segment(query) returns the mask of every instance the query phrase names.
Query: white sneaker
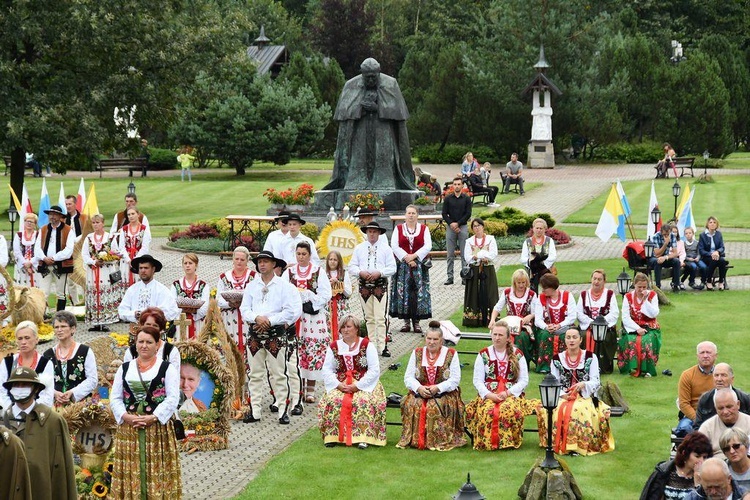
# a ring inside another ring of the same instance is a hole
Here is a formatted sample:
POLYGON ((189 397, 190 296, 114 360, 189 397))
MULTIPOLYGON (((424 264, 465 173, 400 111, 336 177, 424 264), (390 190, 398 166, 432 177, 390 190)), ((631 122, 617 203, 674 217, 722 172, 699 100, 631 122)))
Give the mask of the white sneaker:
POLYGON ((494 203, 490 203, 486 206, 491 207, 498 207, 499 205, 499 204, 492 202, 494 203))

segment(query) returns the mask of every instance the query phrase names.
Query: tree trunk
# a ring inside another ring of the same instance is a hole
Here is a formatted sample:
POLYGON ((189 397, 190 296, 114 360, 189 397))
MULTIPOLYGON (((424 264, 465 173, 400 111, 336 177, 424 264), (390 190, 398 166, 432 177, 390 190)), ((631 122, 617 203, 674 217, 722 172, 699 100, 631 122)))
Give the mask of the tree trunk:
POLYGON ((241 176, 246 174, 246 171, 244 166, 237 166, 235 167, 236 171, 236 175, 241 176))
MULTIPOLYGON (((10 183, 13 190, 21 202, 24 179, 25 167, 25 149, 17 146, 11 153, 11 164, 10 183)), ((11 205, 13 202, 12 197, 11 195, 10 200, 11 205)))

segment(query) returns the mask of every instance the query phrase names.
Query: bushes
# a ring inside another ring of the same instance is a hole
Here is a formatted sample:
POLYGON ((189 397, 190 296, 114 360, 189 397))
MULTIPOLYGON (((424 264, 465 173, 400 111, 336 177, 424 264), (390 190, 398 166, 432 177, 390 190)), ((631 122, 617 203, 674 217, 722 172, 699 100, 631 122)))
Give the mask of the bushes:
POLYGON ((439 151, 440 144, 433 144, 415 147, 413 151, 413 155, 418 158, 421 163, 440 164, 461 164, 463 160, 463 156, 469 151, 473 152, 475 158, 480 164, 488 161, 494 163, 499 162, 499 157, 491 148, 484 146, 478 146, 474 147, 470 146, 454 144, 446 144, 442 151, 439 151))
POLYGON ((492 212, 485 217, 485 222, 490 221, 500 221, 506 225, 507 234, 512 235, 524 235, 530 228, 535 218, 541 218, 545 220, 549 228, 555 226, 555 220, 547 213, 527 214, 518 209, 510 207, 506 207, 492 212))
POLYGON ((602 146, 596 149, 595 158, 601 160, 617 162, 636 163, 655 163, 662 159, 664 155, 662 148, 662 143, 658 143, 653 141, 645 141, 641 143, 631 143, 623 142, 602 146))
POLYGON ((214 227, 205 223, 198 222, 190 225, 187 230, 181 231, 175 227, 170 233, 168 239, 171 242, 186 238, 191 239, 195 239, 202 240, 200 239, 219 238, 220 236, 219 231, 214 227))
MULTIPOLYGON (((484 228, 486 234, 498 237, 503 237, 507 236, 508 232, 508 225, 501 221, 491 220, 486 220, 484 228)), ((473 232, 470 227, 469 233, 473 235, 473 232)))
POLYGON ((177 155, 173 150, 149 147, 150 158, 149 159, 149 169, 156 170, 167 170, 177 168, 177 155))
MULTIPOLYGON (((548 228, 545 234, 554 240, 556 245, 566 244, 570 242, 570 236, 566 233, 564 231, 552 228, 548 228)), ((531 237, 532 233, 531 229, 527 232, 526 237, 531 237)))

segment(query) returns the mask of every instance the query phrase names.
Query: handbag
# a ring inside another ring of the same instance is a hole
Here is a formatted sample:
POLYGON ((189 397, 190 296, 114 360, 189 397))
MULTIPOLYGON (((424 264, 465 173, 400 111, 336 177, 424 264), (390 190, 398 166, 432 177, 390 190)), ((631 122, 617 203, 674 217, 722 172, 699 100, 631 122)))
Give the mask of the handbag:
POLYGON ((109 275, 109 280, 112 285, 113 285, 121 281, 122 281, 122 274, 120 270, 114 272, 109 275))
POLYGON ((474 271, 472 266, 467 266, 461 269, 460 276, 462 280, 471 280, 474 276, 474 271))
POLYGON ((426 269, 428 269, 432 268, 433 264, 432 258, 428 256, 422 262, 422 266, 426 269))
POLYGON ((319 313, 319 310, 314 309, 311 301, 307 301, 302 304, 303 313, 304 313, 312 315, 315 315, 319 313))
POLYGON ((178 441, 183 441, 186 437, 186 435, 183 422, 178 418, 177 418, 176 414, 170 419, 173 425, 175 437, 178 441))

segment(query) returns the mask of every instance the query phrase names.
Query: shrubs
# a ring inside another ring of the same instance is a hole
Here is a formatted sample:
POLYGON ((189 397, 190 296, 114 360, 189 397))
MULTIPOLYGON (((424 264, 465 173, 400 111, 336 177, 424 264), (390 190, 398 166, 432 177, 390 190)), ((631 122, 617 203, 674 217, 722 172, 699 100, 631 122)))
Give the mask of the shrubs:
POLYGON ((181 231, 175 227, 170 233, 168 239, 172 242, 184 238, 195 239, 199 239, 219 238, 220 236, 219 231, 214 227, 206 223, 197 222, 190 225, 187 230, 181 231))
POLYGON ((488 215, 484 217, 484 221, 499 221, 505 223, 507 230, 507 234, 512 235, 524 235, 531 227, 534 219, 541 218, 545 220, 549 228, 555 226, 555 221, 548 213, 528 214, 516 208, 510 207, 506 207, 492 212, 488 215))
MULTIPOLYGON (((485 220, 485 226, 484 224, 485 233, 494 236, 499 237, 503 237, 507 236, 508 232, 508 227, 505 223, 501 221, 491 220, 485 220)), ((473 235, 473 231, 469 227, 469 233, 473 235)))
POLYGON ((653 141, 646 141, 639 143, 631 143, 623 142, 597 147, 595 155, 596 159, 615 162, 638 163, 655 163, 662 159, 664 155, 662 148, 662 143, 658 143, 653 141))
POLYGON ((167 170, 176 168, 178 166, 177 161, 177 155, 173 150, 148 147, 150 155, 149 160, 149 169, 154 170, 167 170))
MULTIPOLYGON (((570 236, 566 233, 564 231, 552 228, 548 228, 545 234, 554 240, 556 245, 566 244, 570 242, 570 236)), ((532 233, 531 229, 527 232, 526 237, 531 237, 532 233)))
POLYGON ((439 151, 440 144, 433 144, 415 147, 413 151, 413 155, 418 158, 420 163, 437 164, 461 164, 464 156, 469 151, 473 152, 475 159, 481 163, 488 161, 494 163, 499 162, 499 157, 491 148, 484 146, 472 146, 453 144, 446 144, 442 151, 439 151))

